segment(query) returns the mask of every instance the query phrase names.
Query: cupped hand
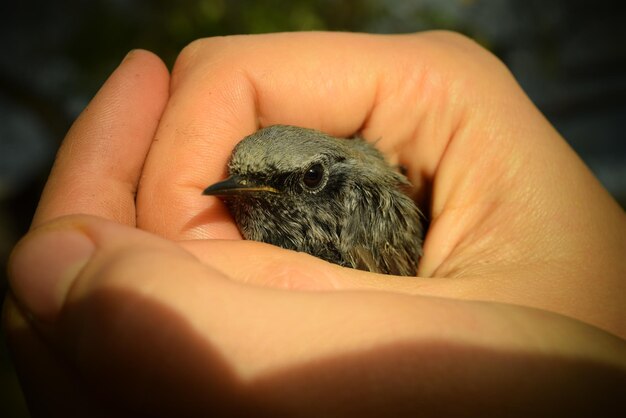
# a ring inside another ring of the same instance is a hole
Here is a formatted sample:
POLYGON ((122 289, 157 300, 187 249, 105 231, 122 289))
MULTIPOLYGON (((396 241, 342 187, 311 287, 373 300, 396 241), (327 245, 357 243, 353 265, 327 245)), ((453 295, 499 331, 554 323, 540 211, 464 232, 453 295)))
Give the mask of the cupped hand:
POLYGON ((573 396, 572 408, 607 406, 624 380, 624 342, 609 333, 624 337, 623 308, 626 239, 624 214, 522 92, 505 68, 492 55, 460 36, 441 33, 400 36, 301 33, 204 39, 187 46, 177 61, 168 87, 167 71, 154 56, 137 51, 122 63, 67 135, 43 195, 31 231, 14 252, 10 272, 13 295, 6 304, 5 319, 19 367, 35 410, 119 411, 193 415, 198 409, 295 415, 404 413, 479 413, 518 404, 550 412, 564 392, 573 396), (418 278, 394 278, 341 268, 307 256, 240 239, 236 227, 219 200, 200 195, 204 187, 224 177, 226 160, 236 142, 259 127, 280 123, 311 127, 339 136, 360 135, 375 142, 393 163, 403 164, 416 188, 415 196, 432 218, 418 278), (586 378, 570 380, 571 372, 586 378))

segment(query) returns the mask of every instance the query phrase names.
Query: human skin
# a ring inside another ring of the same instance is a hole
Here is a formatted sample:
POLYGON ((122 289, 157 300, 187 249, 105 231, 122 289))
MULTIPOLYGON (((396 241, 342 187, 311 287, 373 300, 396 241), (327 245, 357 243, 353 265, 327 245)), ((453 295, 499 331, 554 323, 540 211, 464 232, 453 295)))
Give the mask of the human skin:
POLYGON ((626 380, 626 324, 624 320, 626 215, 525 95, 505 67, 488 52, 460 35, 436 32, 397 36, 309 33, 212 38, 195 41, 181 53, 170 77, 160 59, 145 51, 131 52, 71 128, 61 148, 29 232, 12 253, 9 271, 11 292, 5 304, 4 323, 29 404, 34 415, 197 416, 199 411, 236 415, 347 416, 537 415, 607 413, 623 399, 626 380), (391 162, 403 165, 416 188, 415 198, 430 215, 431 221, 417 278, 390 277, 334 266, 317 258, 242 239, 221 201, 201 195, 202 189, 224 177, 227 158, 237 141, 261 127, 279 123, 315 128, 336 136, 360 135, 375 142, 391 162))

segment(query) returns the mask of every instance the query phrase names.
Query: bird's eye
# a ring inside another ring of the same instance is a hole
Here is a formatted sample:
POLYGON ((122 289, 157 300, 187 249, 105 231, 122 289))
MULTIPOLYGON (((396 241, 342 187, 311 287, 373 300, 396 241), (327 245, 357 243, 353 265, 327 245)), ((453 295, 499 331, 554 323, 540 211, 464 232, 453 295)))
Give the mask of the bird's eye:
POLYGON ((324 170, 322 165, 318 163, 311 166, 304 172, 303 176, 302 181, 306 187, 310 189, 314 189, 319 186, 324 176, 324 170))

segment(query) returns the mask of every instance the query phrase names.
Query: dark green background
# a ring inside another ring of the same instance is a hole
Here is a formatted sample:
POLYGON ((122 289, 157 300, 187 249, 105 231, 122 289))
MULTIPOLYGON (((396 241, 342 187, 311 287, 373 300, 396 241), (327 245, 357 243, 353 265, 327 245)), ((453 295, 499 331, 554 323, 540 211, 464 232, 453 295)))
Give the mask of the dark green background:
MULTIPOLYGON (((532 99, 579 153, 609 190, 623 205, 626 200, 626 141, 622 124, 626 117, 626 47, 625 12, 618 1, 462 0, 405 1, 401 0, 324 0, 315 2, 300 0, 176 0, 81 0, 43 1, 1 1, 0 10, 0 243, 0 297, 6 290, 6 260, 13 245, 26 230, 58 145, 73 120, 109 74, 131 48, 147 48, 159 54, 171 68, 179 50, 196 38, 219 35, 308 30, 330 30, 390 33, 411 32, 430 29, 450 29, 466 33, 497 54, 511 69, 532 99)), ((0 417, 23 417, 28 415, 3 338, 0 344, 0 417)))

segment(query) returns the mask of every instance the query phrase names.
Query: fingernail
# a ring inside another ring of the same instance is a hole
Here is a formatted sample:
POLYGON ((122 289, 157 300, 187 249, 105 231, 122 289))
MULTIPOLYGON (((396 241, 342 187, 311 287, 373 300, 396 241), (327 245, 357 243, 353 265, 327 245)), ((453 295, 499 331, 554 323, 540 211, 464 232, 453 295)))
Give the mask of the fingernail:
POLYGON ((126 55, 121 62, 122 63, 126 61, 132 57, 135 53, 138 50, 136 49, 131 49, 126 55))
POLYGON ((81 232, 75 229, 48 229, 32 232, 23 239, 15 248, 9 263, 9 282, 14 294, 20 303, 38 320, 46 322, 53 322, 57 317, 65 301, 68 292, 80 272, 89 260, 95 249, 94 242, 81 232))

